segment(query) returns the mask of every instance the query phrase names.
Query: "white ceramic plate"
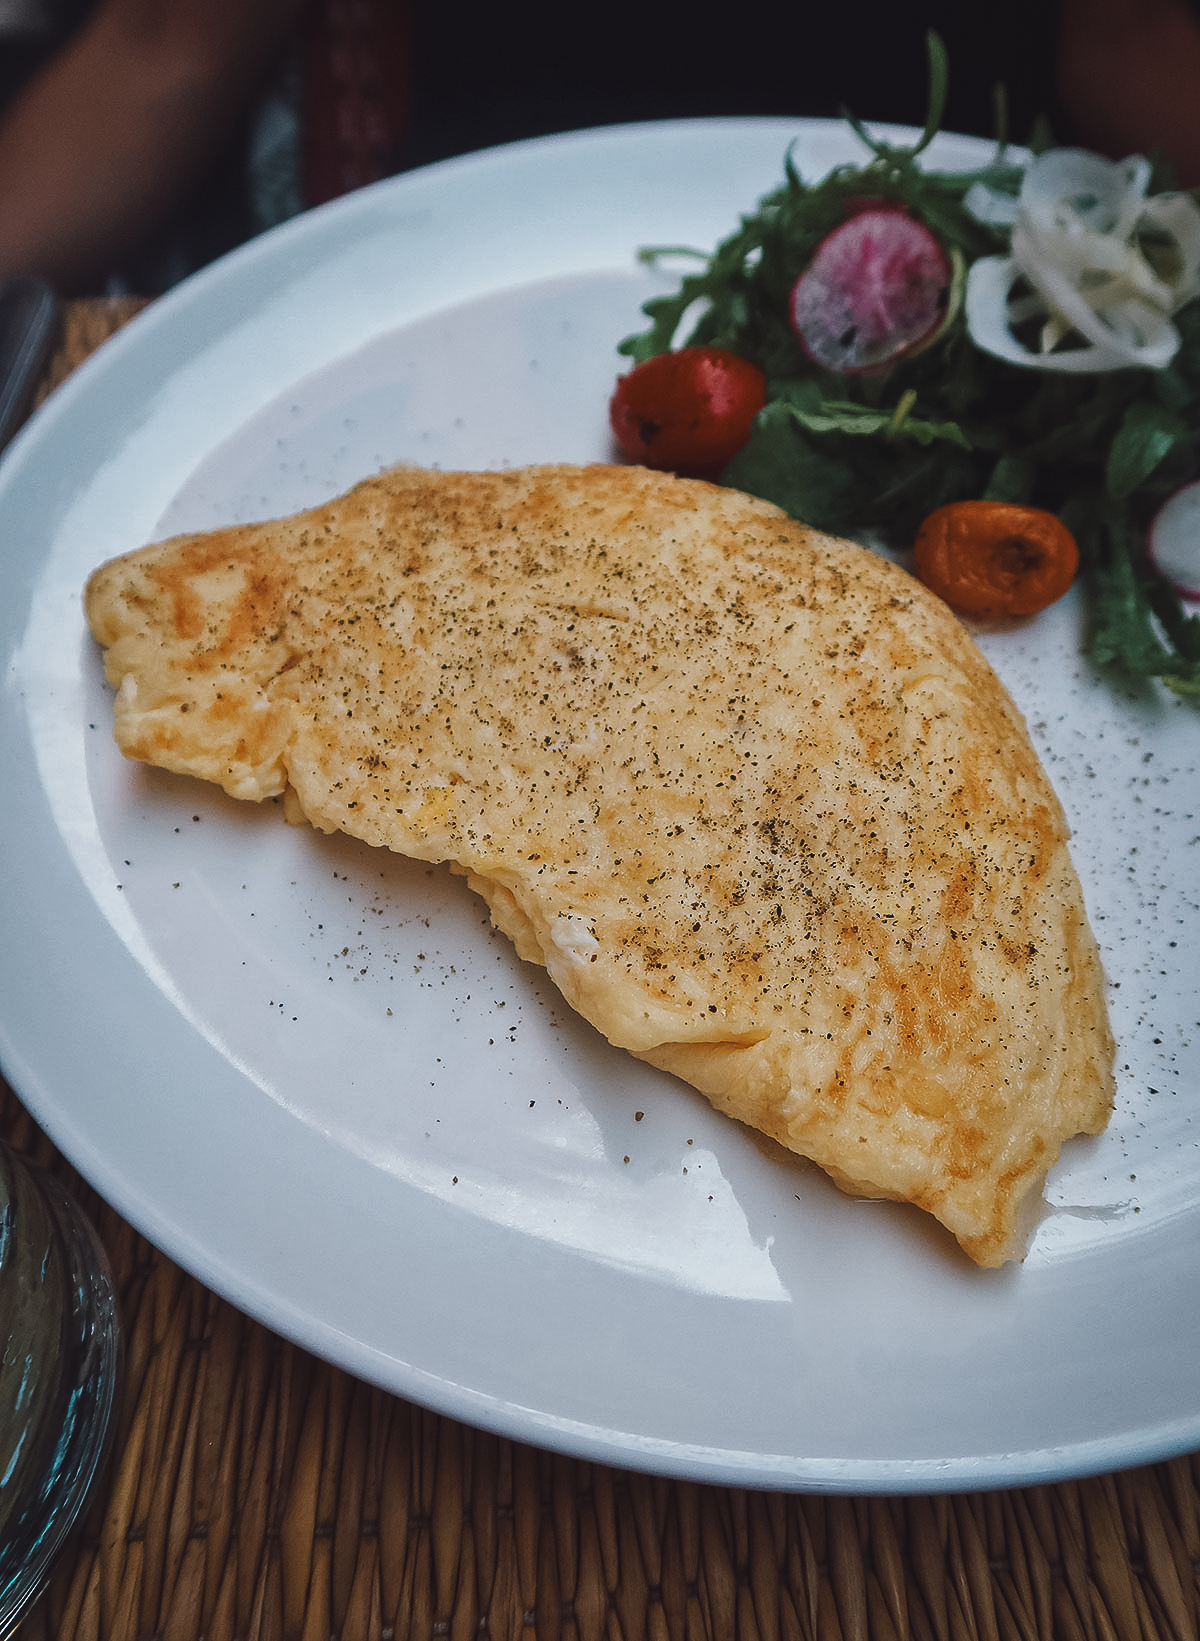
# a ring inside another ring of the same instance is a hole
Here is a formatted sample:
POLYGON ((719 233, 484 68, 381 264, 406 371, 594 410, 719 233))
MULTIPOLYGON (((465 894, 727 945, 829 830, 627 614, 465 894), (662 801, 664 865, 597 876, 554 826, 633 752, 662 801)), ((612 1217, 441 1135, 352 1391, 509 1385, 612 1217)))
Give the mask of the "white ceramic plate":
MULTIPOLYGON (((567 1012, 546 980, 489 931, 482 906, 448 874, 286 826, 278 811, 123 763, 109 738, 110 702, 79 608, 82 581, 98 561, 172 530, 260 517, 315 502, 397 459, 463 467, 608 457, 606 410, 621 336, 640 326, 639 303, 665 283, 635 262, 644 243, 713 244, 780 175, 786 145, 810 177, 855 151, 840 126, 754 121, 632 127, 544 141, 451 162, 351 197, 267 236, 170 294, 85 365, 24 432, 0 466, 4 572, 0 769, 4 769, 0 1045, 7 1074, 66 1154, 137 1227, 206 1282, 278 1330, 363 1376, 460 1418, 583 1455, 717 1481, 852 1490, 992 1486, 1117 1467, 1200 1445, 1200 1172, 1195 1115, 1200 1089, 1200 786, 1196 713, 1153 694, 1132 698, 1094 680, 1080 656, 1078 607, 1071 601, 985 647, 1017 697, 1076 829, 1075 854, 1109 971, 1121 1060, 1118 1111, 1103 1139, 1072 1145, 1049 1183, 1049 1209, 1023 1267, 983 1274, 914 1210, 844 1199, 818 1174, 715 1115, 697 1095, 612 1049, 567 1012)), ((974 163, 980 146, 945 139, 935 160, 974 163)))

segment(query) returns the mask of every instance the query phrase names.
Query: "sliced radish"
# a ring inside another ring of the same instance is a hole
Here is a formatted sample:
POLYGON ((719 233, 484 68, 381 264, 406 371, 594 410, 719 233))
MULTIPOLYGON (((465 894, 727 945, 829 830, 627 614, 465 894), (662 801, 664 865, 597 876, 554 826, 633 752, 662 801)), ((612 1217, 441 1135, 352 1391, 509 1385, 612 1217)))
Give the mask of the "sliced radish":
POLYGON ((934 235, 899 205, 878 205, 859 210, 826 236, 790 294, 791 325, 809 357, 825 368, 845 374, 880 368, 927 342, 940 328, 948 309, 953 265, 934 235))
POLYGON ((1152 563, 1172 584, 1181 596, 1190 600, 1200 600, 1200 480, 1181 487, 1161 508, 1150 527, 1147 540, 1147 552, 1152 563))

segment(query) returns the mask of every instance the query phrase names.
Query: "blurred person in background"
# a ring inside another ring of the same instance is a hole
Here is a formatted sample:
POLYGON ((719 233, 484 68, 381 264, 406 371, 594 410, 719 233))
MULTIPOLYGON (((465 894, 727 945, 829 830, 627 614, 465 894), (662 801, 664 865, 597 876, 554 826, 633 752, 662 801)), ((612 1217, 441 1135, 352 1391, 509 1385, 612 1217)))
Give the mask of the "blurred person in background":
POLYGON ((0 0, 0 40, 7 102, 0 123, 0 269, 40 272, 61 290, 101 289, 123 262, 147 250, 151 235, 160 235, 159 267, 147 269, 151 288, 159 288, 247 234, 250 227, 231 179, 247 113, 298 9, 297 0, 104 0, 91 7, 81 0, 0 0), (176 217, 185 218, 195 246, 170 249, 176 217))
POLYGON ((110 0, 0 0, 0 272, 38 271, 63 293, 112 290, 156 294, 239 243, 312 205, 389 174, 400 164, 399 137, 406 115, 414 48, 406 0, 110 0))
POLYGON ((1080 141, 1117 157, 1162 145, 1186 183, 1200 180, 1200 25, 1187 0, 1061 0, 1060 10, 1027 0, 984 9, 953 0, 865 0, 815 8, 781 0, 705 13, 688 0, 613 0, 585 11, 556 0, 522 0, 519 5, 443 0, 0 0, 0 271, 41 271, 61 292, 123 290, 153 295, 235 245, 301 210, 398 171, 501 142, 628 120, 751 115, 838 117, 845 107, 869 120, 921 125, 926 111, 926 29, 941 33, 951 59, 946 129, 994 135, 996 81, 1007 87, 1008 135, 1021 142, 1043 115, 1058 141, 1080 141))

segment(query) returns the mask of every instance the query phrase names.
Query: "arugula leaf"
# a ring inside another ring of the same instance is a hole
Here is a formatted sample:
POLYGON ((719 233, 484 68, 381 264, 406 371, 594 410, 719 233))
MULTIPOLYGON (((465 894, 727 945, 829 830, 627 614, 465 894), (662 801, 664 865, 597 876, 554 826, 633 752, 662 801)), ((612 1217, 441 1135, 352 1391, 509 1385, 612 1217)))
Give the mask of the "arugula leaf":
POLYGON ((1079 497, 1061 514, 1080 544, 1089 596, 1089 633, 1087 649, 1094 664, 1131 677, 1159 678, 1179 695, 1192 696, 1200 694, 1200 620, 1186 615, 1172 588, 1162 578, 1150 572, 1138 550, 1138 531, 1126 513, 1112 513, 1098 492, 1090 497, 1079 497))
POLYGON ((1169 671, 1176 659, 1162 641, 1155 629, 1152 609, 1144 588, 1135 576, 1129 554, 1115 550, 1093 566, 1092 575, 1094 593, 1092 632, 1088 650, 1098 666, 1118 665, 1124 671, 1145 676, 1160 676, 1169 671))
POLYGON ((1108 493, 1114 500, 1122 501, 1131 496, 1170 452, 1177 442, 1188 437, 1188 427, 1181 414, 1155 401, 1137 400, 1128 406, 1109 449, 1105 474, 1108 493))
POLYGON ((721 482, 776 503, 793 516, 826 530, 837 528, 855 512, 859 482, 853 465, 824 450, 805 435, 790 406, 780 402, 769 404, 760 413, 749 441, 725 468, 721 482))
POLYGON ((910 413, 899 417, 896 411, 880 411, 848 401, 825 400, 819 409, 810 410, 792 405, 792 414, 804 429, 814 433, 842 432, 856 437, 883 434, 891 438, 910 438, 923 445, 928 445, 938 440, 953 442, 965 449, 972 448, 969 440, 955 422, 933 422, 913 417, 910 413))
POLYGON ((996 461, 982 499, 1018 505, 1030 505, 1034 493, 1036 478, 1036 464, 1027 457, 1019 454, 1006 454, 996 461))
POLYGON ((922 135, 913 151, 914 158, 927 148, 941 128, 948 88, 949 69, 947 53, 941 37, 933 30, 928 30, 927 36, 930 82, 926 123, 922 135))
MULTIPOLYGON (((903 152, 915 158, 931 143, 941 127, 948 87, 949 70, 947 53, 943 42, 935 30, 928 30, 926 36, 927 53, 929 68, 929 89, 925 127, 919 140, 913 148, 903 152)), ((872 136, 863 123, 848 110, 843 109, 843 116, 863 142, 878 158, 887 159, 895 150, 872 136)))

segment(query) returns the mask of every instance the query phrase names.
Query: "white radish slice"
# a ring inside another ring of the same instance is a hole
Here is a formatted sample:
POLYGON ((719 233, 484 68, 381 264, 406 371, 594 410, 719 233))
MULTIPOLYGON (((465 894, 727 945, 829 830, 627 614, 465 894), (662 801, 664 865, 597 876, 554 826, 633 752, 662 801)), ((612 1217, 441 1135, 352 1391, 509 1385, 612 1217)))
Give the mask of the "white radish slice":
POLYGON ((1181 487, 1160 509, 1148 531, 1147 552, 1152 563, 1172 584, 1181 597, 1200 602, 1200 480, 1181 487))

